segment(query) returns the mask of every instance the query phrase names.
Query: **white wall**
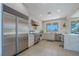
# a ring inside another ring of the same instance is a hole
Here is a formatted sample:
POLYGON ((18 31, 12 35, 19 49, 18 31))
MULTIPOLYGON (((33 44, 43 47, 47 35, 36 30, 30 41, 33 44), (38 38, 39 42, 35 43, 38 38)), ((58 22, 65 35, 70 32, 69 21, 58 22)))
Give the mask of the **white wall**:
POLYGON ((2 4, 0 2, 0 55, 2 55, 2 4))

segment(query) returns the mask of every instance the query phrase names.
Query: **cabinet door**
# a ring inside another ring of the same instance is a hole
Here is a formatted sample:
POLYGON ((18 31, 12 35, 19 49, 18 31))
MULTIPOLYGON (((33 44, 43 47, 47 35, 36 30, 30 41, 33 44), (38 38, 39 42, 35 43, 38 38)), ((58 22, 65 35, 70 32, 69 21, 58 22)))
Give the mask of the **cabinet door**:
POLYGON ((27 35, 26 35, 28 32, 28 27, 27 20, 19 17, 17 17, 17 52, 19 52, 25 49, 26 48, 27 48, 28 43, 27 39, 27 35))
POLYGON ((28 45, 28 47, 31 47, 34 43, 34 35, 33 34, 29 34, 28 45))
POLYGON ((2 41, 3 47, 2 45, 3 49, 2 48, 3 55, 12 55, 16 54, 16 44, 15 46, 16 42, 16 16, 13 15, 6 12, 3 12, 3 43, 2 41))

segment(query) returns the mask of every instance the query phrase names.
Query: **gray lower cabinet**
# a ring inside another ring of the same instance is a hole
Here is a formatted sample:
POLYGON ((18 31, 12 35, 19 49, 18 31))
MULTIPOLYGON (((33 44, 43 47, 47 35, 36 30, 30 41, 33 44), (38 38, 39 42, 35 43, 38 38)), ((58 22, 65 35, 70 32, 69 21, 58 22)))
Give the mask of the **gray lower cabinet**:
POLYGON ((20 34, 18 35, 17 44, 17 53, 21 52, 22 51, 27 48, 28 48, 28 34, 20 34))

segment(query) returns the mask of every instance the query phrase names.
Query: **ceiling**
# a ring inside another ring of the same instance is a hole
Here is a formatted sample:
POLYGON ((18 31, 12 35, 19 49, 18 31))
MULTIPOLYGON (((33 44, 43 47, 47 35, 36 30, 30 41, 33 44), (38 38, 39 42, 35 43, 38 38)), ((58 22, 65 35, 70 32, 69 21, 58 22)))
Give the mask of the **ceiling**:
POLYGON ((29 12, 33 19, 34 18, 35 19, 44 21, 53 19, 60 18, 72 15, 79 7, 79 4, 77 3, 24 3, 23 5, 27 8, 29 12))

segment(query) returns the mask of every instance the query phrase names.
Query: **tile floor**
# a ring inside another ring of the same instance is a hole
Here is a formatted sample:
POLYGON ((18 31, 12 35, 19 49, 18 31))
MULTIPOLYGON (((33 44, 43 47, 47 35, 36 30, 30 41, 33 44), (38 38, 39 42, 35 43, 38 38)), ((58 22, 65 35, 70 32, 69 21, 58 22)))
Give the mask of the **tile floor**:
POLYGON ((59 47, 60 42, 52 42, 44 40, 41 41, 37 44, 28 49, 17 56, 79 56, 79 52, 72 51, 63 49, 62 47, 59 47))

